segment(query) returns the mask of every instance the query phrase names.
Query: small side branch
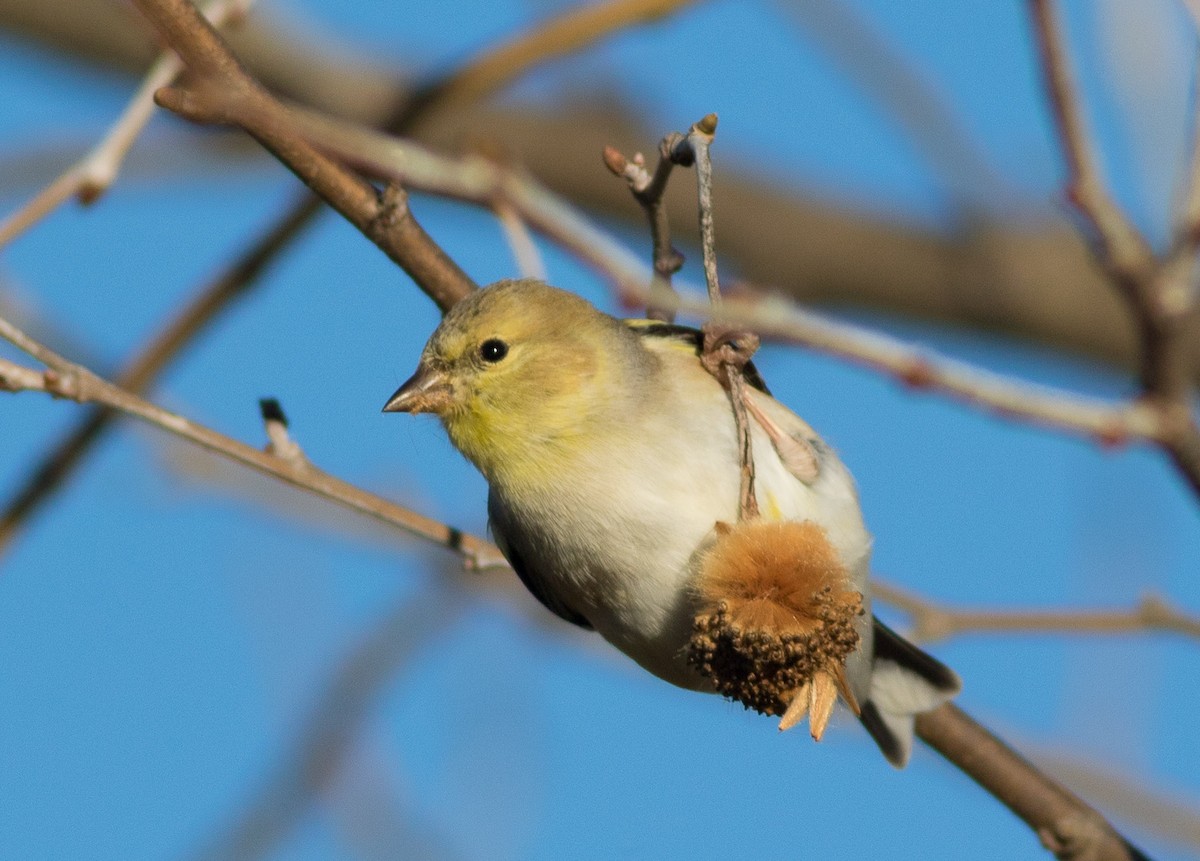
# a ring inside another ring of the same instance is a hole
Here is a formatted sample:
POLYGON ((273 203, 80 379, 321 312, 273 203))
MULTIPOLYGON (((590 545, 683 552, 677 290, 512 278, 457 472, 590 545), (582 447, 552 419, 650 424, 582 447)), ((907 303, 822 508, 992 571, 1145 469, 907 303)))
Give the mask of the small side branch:
POLYGON ((1189 614, 1155 594, 1147 594, 1134 606, 1127 609, 1100 610, 1052 611, 970 609, 949 607, 875 580, 872 591, 874 597, 900 610, 910 618, 908 635, 917 642, 929 642, 967 634, 992 633, 1034 633, 1111 635, 1145 632, 1168 632, 1200 640, 1200 616, 1189 614))
MULTIPOLYGON (((745 521, 758 518, 759 512, 755 489, 755 475, 750 418, 747 408, 748 395, 743 370, 760 344, 754 332, 734 328, 711 320, 703 326, 704 337, 701 362, 727 392, 735 421, 740 465, 739 518, 745 521)), ((663 141, 662 150, 674 163, 684 166, 694 165, 697 173, 697 192, 703 265, 710 308, 714 311, 720 308, 722 300, 717 268, 710 149, 717 127, 717 115, 710 113, 691 126, 687 135, 670 135, 663 141)))
MULTIPOLYGON (((664 196, 674 163, 671 157, 671 149, 676 135, 665 137, 660 143, 658 161, 653 175, 647 171, 644 157, 639 152, 630 160, 610 145, 604 149, 603 161, 612 173, 625 179, 635 199, 641 206, 647 217, 652 238, 654 281, 651 292, 663 291, 672 292, 672 278, 684 264, 684 257, 672 244, 668 213, 664 203, 664 196)), ((673 312, 651 304, 647 306, 647 318, 674 322, 673 312)))
MULTIPOLYGON (((783 299, 746 292, 725 300, 713 314, 720 320, 747 326, 766 338, 806 346, 886 374, 908 387, 940 393, 1001 416, 1081 434, 1106 447, 1137 441, 1161 443, 1167 433, 1161 412, 1145 402, 1114 403, 1017 380, 948 358, 891 337, 833 320, 798 307, 783 299)), ((706 313, 707 301, 693 294, 678 297, 670 307, 690 313, 706 313)), ((657 299, 665 304, 673 299, 663 296, 657 299)))
MULTIPOLYGON (((183 69, 183 64, 174 51, 163 52, 149 70, 128 106, 101 141, 86 155, 48 185, 18 210, 0 222, 0 249, 70 198, 75 197, 87 206, 99 199, 115 181, 126 155, 155 112, 154 95, 157 90, 172 83, 183 69)), ((216 28, 241 20, 255 0, 212 0, 203 10, 204 17, 216 28)))
POLYGON ((720 293, 715 245, 712 192, 712 165, 709 151, 717 128, 718 119, 716 114, 708 114, 692 126, 686 136, 676 136, 669 150, 671 159, 677 164, 684 166, 695 165, 697 176, 698 202, 703 266, 710 303, 715 306, 720 303, 720 293))
MULTIPOLYGON (((161 408, 106 381, 82 366, 73 363, 36 341, 4 319, 0 318, 0 336, 45 365, 47 370, 41 372, 0 360, 0 387, 9 391, 34 390, 84 403, 97 403, 126 413, 263 473, 450 549, 462 556, 468 568, 479 569, 508 566, 501 553, 491 543, 425 517, 338 479, 316 468, 300 455, 259 450, 161 408)), ((267 421, 278 418, 272 414, 267 421)))
MULTIPOLYGON (((276 257, 279 250, 308 225, 319 206, 319 200, 310 196, 239 256, 233 264, 200 290, 123 369, 115 381, 119 387, 135 394, 142 394, 149 390, 164 368, 218 316, 229 308, 254 284, 261 273, 276 257)), ((40 459, 0 514, 0 554, 9 545, 21 526, 58 489, 111 425, 118 413, 104 406, 94 406, 40 459)))

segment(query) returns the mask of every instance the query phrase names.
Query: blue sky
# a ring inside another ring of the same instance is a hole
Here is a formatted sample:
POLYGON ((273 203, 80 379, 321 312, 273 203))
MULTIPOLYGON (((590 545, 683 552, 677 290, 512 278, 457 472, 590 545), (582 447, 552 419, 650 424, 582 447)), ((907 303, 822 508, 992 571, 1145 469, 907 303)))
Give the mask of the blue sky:
MULTIPOLYGON (((923 750, 904 773, 891 770, 845 714, 818 746, 730 703, 669 688, 597 641, 552 620, 526 596, 455 575, 453 558, 232 470, 153 431, 125 424, 0 561, 0 858, 155 858, 188 856, 214 843, 288 764, 349 659, 377 640, 379 678, 359 710, 348 693, 334 699, 355 714, 334 777, 289 819, 268 858, 721 858, 742 856, 960 858, 986 848, 993 857, 1046 858, 1026 828, 947 765, 923 750)), ((1103 451, 1081 441, 997 420, 814 354, 767 346, 758 361, 773 390, 835 444, 859 481, 879 573, 922 594, 967 606, 1126 607, 1149 588, 1200 611, 1200 527, 1196 502, 1153 451, 1103 451)), ((410 371, 437 312, 371 245, 330 215, 164 376, 154 399, 247 442, 261 441, 257 398, 279 397, 309 458, 330 472, 478 534, 485 530, 485 485, 428 418, 380 415, 379 406, 410 371)), ((721 114, 716 161, 754 169, 786 185, 906 220, 935 225, 947 203, 938 175, 877 105, 860 94, 778 4, 715 2, 534 73, 506 98, 548 100, 605 91, 631 102, 654 130, 679 129, 711 110, 721 114), (698 62, 694 46, 716 39, 721 47, 698 62)), ((219 175, 186 169, 174 180, 129 176, 94 209, 66 208, 0 253, 0 288, 55 321, 99 369, 116 368, 205 277, 292 197, 295 180, 266 159, 219 175)), ((1161 635, 1099 638, 968 636, 932 646, 966 681, 960 704, 1017 744, 1099 763, 1192 805, 1200 798, 1200 747, 1195 730, 1197 644, 1161 635)), ((1037 84, 1022 3, 862 2, 852 4, 939 89, 1001 175, 1036 207, 1056 206, 1060 169, 1037 84)), ((1156 232, 1185 145, 1189 34, 1173 4, 1131 22, 1119 3, 1070 4, 1072 43, 1117 193, 1146 229, 1156 232)), ((276 14, 302 17, 397 68, 437 69, 557 8, 556 4, 273 2, 276 14)), ((99 135, 133 88, 130 81, 66 63, 5 37, 0 48, 0 148, 7 154, 83 145, 99 135)), ((1058 359, 1043 349, 859 314, 857 319, 1000 370, 1097 394, 1127 394, 1130 381, 1084 362, 1058 359)), ((413 202, 427 229, 482 283, 514 274, 510 252, 491 217, 442 200, 413 202)), ((28 394, 0 399, 0 493, 15 487, 30 460, 79 413, 76 406, 28 394)), ((612 308, 604 287, 566 256, 543 246, 551 280, 612 308)), ((160 117, 142 146, 179 147, 180 125, 160 117)), ((1188 858, 1184 848, 1127 827, 1158 858, 1188 858)), ((0 183, 0 209, 10 211, 32 188, 23 177, 0 183)), ((646 237, 612 227, 639 249, 646 237)))

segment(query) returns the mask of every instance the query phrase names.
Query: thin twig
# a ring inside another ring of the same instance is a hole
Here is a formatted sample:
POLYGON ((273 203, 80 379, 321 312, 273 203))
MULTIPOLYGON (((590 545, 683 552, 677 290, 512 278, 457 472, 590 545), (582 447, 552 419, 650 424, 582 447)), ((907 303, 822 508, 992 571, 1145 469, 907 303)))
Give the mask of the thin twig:
MULTIPOLYGON (((719 319, 745 326, 769 339, 805 346, 883 372, 910 388, 939 393, 1000 416, 1088 436, 1104 446, 1118 445, 1133 441, 1160 442, 1164 433, 1158 411, 1141 402, 1110 402, 1006 377, 966 363, 950 359, 883 334, 833 320, 797 306, 783 298, 741 291, 737 297, 727 297, 714 315, 719 319)), ((706 313, 706 300, 692 293, 679 296, 673 307, 692 314, 706 313)), ((659 296, 656 300, 667 304, 671 297, 659 296)))
POLYGON ((699 219, 703 267, 710 304, 715 307, 720 304, 721 298, 717 268, 712 193, 712 169, 710 149, 717 126, 717 114, 708 114, 690 128, 685 140, 678 143, 671 154, 678 164, 694 163, 697 176, 699 219))
MULTIPOLYGON (((671 222, 664 199, 674 164, 672 152, 679 136, 676 131, 659 141, 659 160, 651 174, 646 168, 646 160, 640 151, 631 158, 626 158, 615 146, 604 146, 604 164, 613 174, 622 178, 646 214, 654 256, 654 283, 651 290, 672 292, 671 278, 683 267, 684 257, 671 242, 671 222)), ((646 318, 674 323, 674 313, 658 306, 647 305, 646 318)))
POLYGON ((1157 595, 1147 594, 1134 606, 1127 609, 1059 611, 1012 610, 975 610, 949 607, 875 579, 872 585, 872 596, 900 610, 909 617, 909 636, 919 642, 930 642, 964 634, 995 632, 1017 633, 1116 634, 1142 632, 1170 632, 1200 640, 1200 616, 1186 613, 1157 595))
POLYGON ((69 361, 33 339, 4 319, 0 317, 0 336, 45 365, 47 370, 40 372, 5 361, 0 364, 0 377, 9 391, 35 390, 84 403, 95 403, 119 410, 261 472, 459 553, 469 567, 480 569, 507 565, 497 548, 489 542, 425 517, 338 479, 316 468, 303 459, 277 455, 259 450, 161 408, 104 380, 86 368, 69 361))
MULTIPOLYGON (((307 193, 293 204, 188 305, 138 354, 116 380, 121 387, 140 394, 148 390, 159 374, 226 306, 256 283, 264 270, 283 252, 323 208, 321 198, 307 193)), ((0 554, 9 543, 19 527, 62 484, 102 436, 117 413, 103 408, 92 409, 39 462, 0 515, 0 554)), ((450 78, 488 80, 488 86, 472 88, 478 99, 498 90, 533 67, 560 55, 553 40, 536 36, 553 30, 561 19, 556 17, 513 39, 518 42, 532 38, 545 48, 545 53, 508 51, 509 41, 480 52, 450 74, 450 78), (471 70, 491 69, 486 76, 471 70), (509 56, 509 62, 497 62, 499 56, 509 56)), ((410 128, 440 104, 428 91, 418 100, 403 96, 386 125, 395 133, 410 128)), ((640 19, 610 15, 591 18, 595 26, 588 33, 588 39, 597 40, 635 23, 640 19)), ((158 87, 142 86, 151 93, 158 87)), ((174 51, 167 54, 178 62, 174 51)), ((573 9, 562 17, 575 15, 573 9)), ((453 86, 447 92, 459 92, 453 86)))
POLYGON ((571 252, 608 279, 631 301, 644 304, 651 273, 642 261, 579 213, 572 205, 543 187, 532 178, 493 159, 474 153, 453 158, 440 155, 419 145, 298 108, 291 114, 297 131, 317 147, 379 179, 397 182, 408 188, 469 202, 490 209, 499 202, 512 207, 533 230, 537 231, 571 252))
MULTIPOLYGON (((654 278, 654 290, 672 291, 672 278, 684 264, 684 256, 672 245, 669 217, 664 201, 664 196, 674 164, 671 153, 676 135, 672 134, 660 141, 658 159, 653 175, 646 170, 644 157, 639 153, 629 160, 613 146, 606 146, 603 152, 603 161, 612 173, 624 179, 646 216, 651 231, 654 278)), ((673 312, 649 304, 646 314, 648 318, 674 322, 673 312)))
MULTIPOLYGON (((85 204, 94 203, 115 181, 126 155, 154 113, 154 92, 173 82, 183 69, 183 64, 172 50, 161 53, 149 70, 126 108, 104 137, 85 156, 55 179, 19 209, 0 222, 0 249, 73 196, 85 204)), ((204 8, 202 14, 216 29, 241 19, 256 0, 211 0, 204 8)))
POLYGON ((651 305, 740 324, 766 337, 803 345, 882 371, 915 388, 941 393, 1002 416, 1082 434, 1106 445, 1142 440, 1159 443, 1165 434, 1158 411, 1143 403, 1113 403, 1011 379, 916 348, 897 339, 825 318, 775 296, 724 298, 720 309, 710 309, 707 299, 662 291, 650 293, 651 272, 638 258, 533 179, 475 155, 447 159, 420 146, 308 112, 296 112, 297 123, 309 140, 375 175, 403 183, 408 187, 490 207, 497 199, 509 203, 536 230, 588 263, 613 284, 623 300, 639 308, 651 305))
POLYGON ((547 274, 542 258, 523 218, 507 203, 499 202, 493 208, 514 256, 514 260, 522 277, 546 280, 547 274))
POLYGON ((417 102, 437 102, 437 111, 461 106, 464 102, 477 101, 497 91, 530 66, 571 54, 607 35, 641 24, 660 20, 683 7, 694 4, 698 0, 610 0, 606 2, 577 6, 547 20, 480 56, 441 81, 421 89, 415 97, 417 102))
MULTIPOLYGON (((115 382, 121 388, 135 394, 142 394, 149 390, 165 367, 187 347, 208 326, 250 288, 283 247, 311 223, 311 216, 322 206, 318 197, 306 196, 306 200, 288 213, 290 217, 278 222, 180 310, 116 377, 115 382)), ((74 427, 34 465, 25 481, 0 513, 0 554, 8 546, 21 526, 66 480, 76 467, 102 437, 119 413, 101 406, 89 408, 74 427)))
MULTIPOLYGON (((757 336, 745 330, 731 330, 729 326, 710 320, 703 325, 702 363, 726 391, 734 415, 740 466, 739 520, 757 519, 759 511, 755 489, 755 473, 750 418, 746 405, 748 396, 743 371, 759 344, 757 336)), ((717 127, 717 114, 710 113, 690 127, 687 136, 669 135, 662 144, 662 152, 677 164, 696 166, 698 214, 703 264, 710 310, 719 311, 722 300, 717 267, 714 209, 712 195, 712 168, 710 149, 717 127)), ((657 307, 648 302, 646 307, 657 307)))

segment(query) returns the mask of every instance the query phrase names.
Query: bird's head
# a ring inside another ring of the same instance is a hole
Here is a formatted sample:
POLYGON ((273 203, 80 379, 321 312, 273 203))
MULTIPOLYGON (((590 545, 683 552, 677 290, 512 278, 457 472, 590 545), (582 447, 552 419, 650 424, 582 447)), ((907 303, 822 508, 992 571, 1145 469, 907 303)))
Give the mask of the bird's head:
POLYGON ((619 384, 610 341, 622 337, 624 326, 575 295, 534 280, 503 281, 469 295, 450 310, 424 348, 416 371, 385 404, 384 412, 430 412, 440 417, 453 443, 492 480, 500 471, 554 469, 554 456, 588 432, 588 422, 612 400, 605 393, 619 384))

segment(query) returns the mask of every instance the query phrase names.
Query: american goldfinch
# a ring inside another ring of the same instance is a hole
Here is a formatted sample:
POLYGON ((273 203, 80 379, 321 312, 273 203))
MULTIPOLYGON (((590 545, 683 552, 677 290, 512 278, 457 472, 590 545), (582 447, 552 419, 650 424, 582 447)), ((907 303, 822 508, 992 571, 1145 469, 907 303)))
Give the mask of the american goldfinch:
MULTIPOLYGON (((713 683, 685 656, 698 613, 695 583, 702 560, 721 526, 738 520, 741 471, 734 419, 726 391, 701 364, 699 331, 646 320, 622 321, 603 313, 578 296, 531 279, 500 281, 467 297, 450 310, 424 348, 415 374, 386 402, 385 412, 436 413, 456 448, 480 470, 489 484, 488 513, 495 540, 535 599, 564 620, 595 631, 650 672, 687 690, 714 691, 713 683)), ((960 688, 958 676, 871 617, 867 584, 871 539, 864 525, 853 479, 836 455, 804 421, 770 397, 750 364, 745 373, 759 509, 763 520, 804 522, 820 528, 863 600, 856 648, 845 661, 846 698, 890 762, 903 767, 911 750, 914 715, 948 701, 960 688), (798 468, 783 441, 812 461, 798 468)))

